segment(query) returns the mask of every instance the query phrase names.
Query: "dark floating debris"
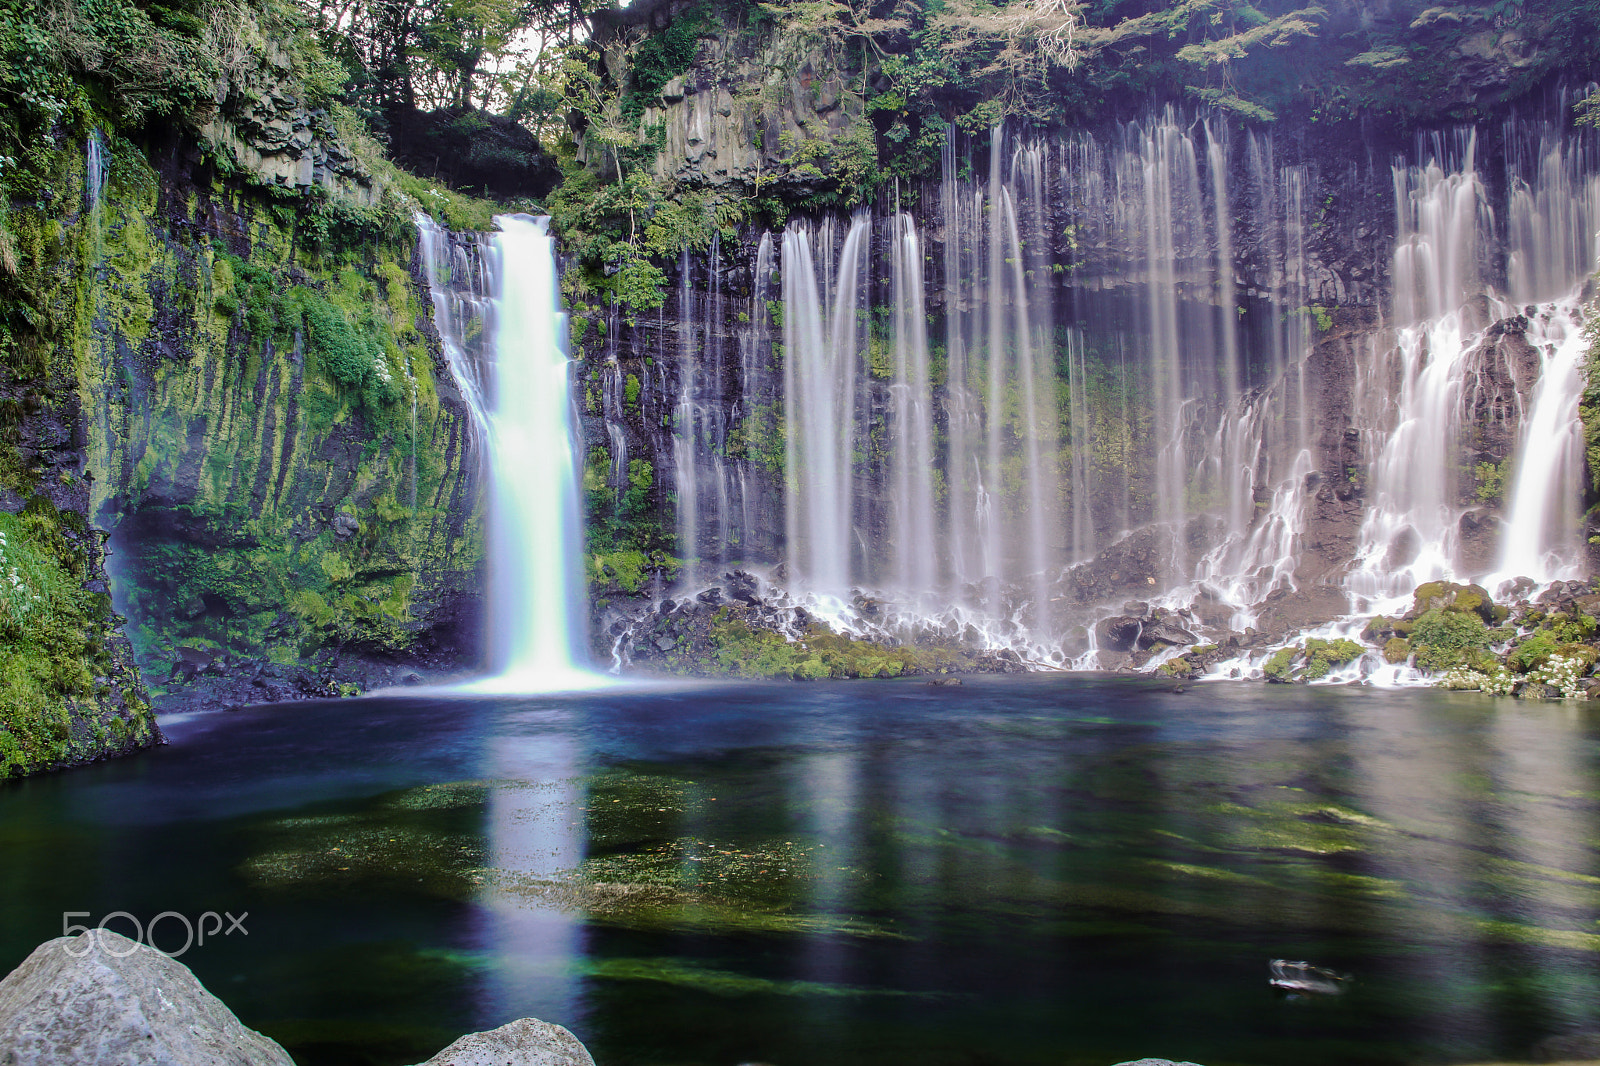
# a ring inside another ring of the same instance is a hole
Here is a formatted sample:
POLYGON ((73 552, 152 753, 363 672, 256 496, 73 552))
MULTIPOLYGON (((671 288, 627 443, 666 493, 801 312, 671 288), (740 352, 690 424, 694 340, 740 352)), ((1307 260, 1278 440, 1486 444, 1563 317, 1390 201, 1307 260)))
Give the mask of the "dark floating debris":
POLYGON ((1274 989, 1292 995, 1341 995, 1350 977, 1331 970, 1314 966, 1308 962, 1274 959, 1269 962, 1270 975, 1269 982, 1274 989))

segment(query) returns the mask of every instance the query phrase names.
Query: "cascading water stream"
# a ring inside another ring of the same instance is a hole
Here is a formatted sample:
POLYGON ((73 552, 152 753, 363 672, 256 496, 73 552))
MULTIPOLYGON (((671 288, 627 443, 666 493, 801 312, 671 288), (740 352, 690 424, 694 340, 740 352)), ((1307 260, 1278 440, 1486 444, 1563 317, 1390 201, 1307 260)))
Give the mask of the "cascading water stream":
POLYGON ((826 273, 831 249, 831 226, 824 226, 816 249, 809 229, 795 225, 784 233, 781 252, 784 317, 786 422, 789 428, 786 455, 789 576, 797 590, 842 603, 849 599, 856 550, 853 520, 853 453, 856 429, 856 383, 862 348, 857 310, 870 224, 864 213, 853 220, 843 241, 836 273, 826 273))
POLYGON ((477 439, 486 455, 488 480, 488 676, 470 685, 473 690, 515 693, 569 690, 596 686, 602 679, 584 668, 586 627, 578 565, 581 558, 581 526, 578 507, 575 425, 566 348, 565 314, 561 312, 553 247, 546 220, 517 215, 496 218, 500 231, 480 244, 460 244, 424 218, 417 221, 435 309, 435 319, 452 372, 472 414, 477 439), (489 342, 468 340, 481 332, 489 342))

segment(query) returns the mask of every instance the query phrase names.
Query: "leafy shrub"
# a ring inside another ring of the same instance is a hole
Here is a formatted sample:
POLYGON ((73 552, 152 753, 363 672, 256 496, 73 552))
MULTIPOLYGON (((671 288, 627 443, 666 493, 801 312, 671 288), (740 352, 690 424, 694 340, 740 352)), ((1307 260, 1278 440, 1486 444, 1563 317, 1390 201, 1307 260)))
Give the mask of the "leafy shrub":
POLYGON ((1476 614, 1457 611, 1447 611, 1435 608, 1416 618, 1410 637, 1417 666, 1430 671, 1441 671, 1453 666, 1473 664, 1489 643, 1488 629, 1476 614))
POLYGON ((1507 654, 1506 664, 1520 673, 1527 673, 1543 666, 1548 659, 1559 652, 1559 645, 1553 635, 1545 630, 1532 635, 1507 654))

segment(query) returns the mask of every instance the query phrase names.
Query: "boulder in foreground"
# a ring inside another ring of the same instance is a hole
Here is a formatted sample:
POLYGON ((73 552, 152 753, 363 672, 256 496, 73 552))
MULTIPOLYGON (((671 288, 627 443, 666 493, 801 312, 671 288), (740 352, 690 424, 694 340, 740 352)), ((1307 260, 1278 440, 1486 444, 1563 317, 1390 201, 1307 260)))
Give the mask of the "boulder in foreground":
POLYGON ((155 950, 110 931, 97 928, 74 937, 61 937, 43 943, 0 983, 0 1061, 7 1066, 295 1066, 282 1046, 247 1027, 182 964, 155 950))
POLYGON ((523 1018, 493 1030, 463 1036, 420 1066, 595 1066, 594 1061, 583 1044, 564 1027, 531 1018, 523 1018))

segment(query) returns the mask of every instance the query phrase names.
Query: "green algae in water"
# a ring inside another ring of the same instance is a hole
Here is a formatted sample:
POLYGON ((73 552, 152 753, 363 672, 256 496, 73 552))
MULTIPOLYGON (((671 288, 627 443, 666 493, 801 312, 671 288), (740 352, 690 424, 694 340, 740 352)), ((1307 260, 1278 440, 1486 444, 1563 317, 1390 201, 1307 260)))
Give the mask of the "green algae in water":
POLYGON ((262 842, 258 852, 239 865, 238 872, 249 884, 284 891, 346 891, 357 885, 460 900, 471 898, 483 883, 489 851, 481 832, 481 814, 492 784, 487 782, 454 782, 402 791, 371 800, 362 810, 279 818, 251 829, 262 842))
POLYGON ((932 998, 926 995, 891 989, 876 989, 798 980, 784 981, 755 977, 730 971, 714 969, 672 958, 614 958, 585 960, 575 966, 576 971, 585 976, 612 980, 657 982, 686 987, 720 996, 739 996, 752 994, 841 998, 859 998, 880 996, 932 998))

